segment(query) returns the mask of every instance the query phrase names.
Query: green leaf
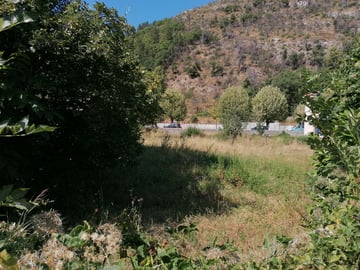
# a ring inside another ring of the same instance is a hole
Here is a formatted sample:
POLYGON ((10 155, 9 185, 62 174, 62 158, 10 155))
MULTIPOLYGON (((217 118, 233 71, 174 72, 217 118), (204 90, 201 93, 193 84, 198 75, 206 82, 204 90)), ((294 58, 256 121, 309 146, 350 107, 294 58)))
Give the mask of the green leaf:
POLYGON ((9 125, 10 119, 5 120, 0 123, 0 137, 5 137, 24 136, 44 132, 52 132, 58 127, 44 125, 40 125, 36 126, 37 125, 33 124, 29 126, 29 116, 27 115, 17 122, 15 124, 9 125))
POLYGON ((5 17, 0 17, 0 32, 3 31, 7 30, 11 28, 20 24, 34 22, 34 19, 24 10, 17 10, 17 11, 10 15, 5 17))
POLYGON ((163 256, 167 256, 168 254, 165 249, 159 248, 158 247, 157 252, 158 256, 163 257, 163 256))
POLYGON ((145 245, 142 245, 137 248, 137 252, 143 259, 145 257, 144 246, 145 245))
POLYGON ((0 190, 0 206, 10 207, 15 208, 21 210, 26 210, 24 211, 31 209, 33 206, 33 204, 27 201, 24 197, 29 189, 20 188, 20 189, 13 190, 13 185, 5 185, 7 186, 3 186, 0 190))
POLYGON ((6 199, 10 194, 13 188, 13 185, 5 185, 0 188, 0 205, 1 203, 2 202, 6 200, 6 199))
POLYGON ((16 257, 12 256, 5 250, 4 250, 0 252, 0 265, 2 269, 11 270, 18 270, 19 268, 18 266, 16 257))
POLYGON ((73 237, 79 236, 80 235, 85 232, 87 232, 91 230, 91 227, 89 223, 85 221, 84 220, 84 224, 75 226, 71 231, 69 235, 73 237))
POLYGON ((26 211, 31 209, 34 205, 30 203, 24 199, 19 199, 21 200, 13 201, 11 202, 6 205, 8 207, 16 208, 17 209, 26 211))
POLYGON ((26 133, 27 135, 39 133, 46 132, 52 132, 56 130, 57 128, 58 127, 43 125, 39 125, 38 127, 34 128, 33 128, 28 132, 26 133))
POLYGON ((84 224, 75 226, 71 231, 69 234, 64 234, 59 236, 59 240, 64 243, 67 247, 72 248, 80 248, 84 246, 87 242, 86 240, 82 240, 82 236, 85 232, 89 232, 91 228, 89 223, 85 221, 84 220, 84 224))
POLYGON ((11 196, 13 201, 20 200, 18 199, 23 199, 29 190, 29 188, 18 188, 20 189, 13 190, 10 195, 11 196))
POLYGON ((342 256, 340 255, 331 255, 329 261, 330 263, 334 263, 340 261, 342 256))
POLYGON ((7 127, 10 120, 5 120, 1 122, 0 123, 0 129, 7 127))

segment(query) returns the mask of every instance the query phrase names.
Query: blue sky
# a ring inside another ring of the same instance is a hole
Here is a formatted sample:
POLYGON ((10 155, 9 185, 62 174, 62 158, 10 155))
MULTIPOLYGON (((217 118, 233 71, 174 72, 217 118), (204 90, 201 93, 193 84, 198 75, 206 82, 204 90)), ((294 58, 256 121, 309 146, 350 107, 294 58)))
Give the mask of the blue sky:
MULTIPOLYGON (((116 8, 120 16, 125 16, 129 24, 137 27, 140 23, 147 22, 151 23, 154 21, 172 17, 186 10, 197 7, 202 6, 215 1, 213 0, 101 0, 97 2, 104 2, 106 6, 116 8)), ((92 6, 97 0, 84 0, 92 6)))

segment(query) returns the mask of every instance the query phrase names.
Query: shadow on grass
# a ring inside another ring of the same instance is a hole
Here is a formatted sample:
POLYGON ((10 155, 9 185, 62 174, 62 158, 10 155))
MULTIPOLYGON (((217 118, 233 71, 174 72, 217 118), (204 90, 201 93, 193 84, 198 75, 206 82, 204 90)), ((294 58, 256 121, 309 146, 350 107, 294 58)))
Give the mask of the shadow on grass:
MULTIPOLYGON (((213 166, 217 166, 218 160, 217 156, 203 152, 191 150, 180 147, 175 149, 166 147, 145 147, 143 154, 139 158, 138 165, 125 173, 121 173, 121 177, 118 181, 121 191, 117 190, 118 196, 116 201, 116 205, 122 205, 126 202, 130 202, 141 203, 141 211, 145 222, 151 222, 178 221, 189 215, 193 215, 209 213, 224 213, 231 207, 235 206, 235 204, 222 196, 220 192, 222 185, 220 176, 208 173, 213 166)), ((111 193, 115 192, 115 188, 108 187, 111 193)), ((109 194, 109 197, 114 197, 114 194, 109 194)))

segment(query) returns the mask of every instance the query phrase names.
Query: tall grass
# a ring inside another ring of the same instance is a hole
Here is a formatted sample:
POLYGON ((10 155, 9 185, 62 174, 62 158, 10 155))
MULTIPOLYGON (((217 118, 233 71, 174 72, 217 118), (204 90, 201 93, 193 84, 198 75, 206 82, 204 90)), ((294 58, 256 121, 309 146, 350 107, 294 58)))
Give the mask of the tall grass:
POLYGON ((124 168, 111 168, 110 178, 104 179, 101 184, 103 197, 102 208, 98 209, 92 214, 93 220, 76 225, 69 233, 64 233, 61 216, 53 211, 41 213, 32 217, 27 226, 14 231, 11 223, 0 222, 0 233, 4 239, 13 239, 17 241, 5 241, 5 250, 0 253, 0 264, 3 265, 2 258, 10 258, 13 270, 19 265, 33 269, 37 265, 46 266, 56 269, 99 269, 103 266, 113 266, 117 269, 140 269, 142 265, 156 268, 162 264, 167 270, 179 265, 188 267, 196 265, 201 269, 226 269, 244 262, 260 260, 285 250, 277 240, 286 241, 292 237, 300 239, 306 235, 301 225, 303 217, 306 216, 305 208, 309 204, 307 172, 311 170, 310 159, 311 151, 305 144, 299 143, 294 138, 284 135, 269 138, 257 136, 245 136, 229 140, 219 139, 214 133, 200 136, 185 136, 176 133, 150 132, 144 134, 144 150, 133 169, 124 172, 124 168), (57 227, 49 226, 54 219, 57 227))
POLYGON ((294 237, 301 235, 304 229, 301 224, 309 200, 307 196, 308 192, 307 174, 311 169, 311 151, 307 145, 298 143, 295 139, 281 136, 269 138, 257 136, 243 136, 233 140, 222 140, 213 135, 198 137, 185 137, 175 134, 157 132, 144 134, 144 152, 140 159, 136 170, 129 172, 127 186, 136 198, 141 198, 143 218, 149 231, 156 232, 154 237, 164 238, 178 246, 185 255, 196 256, 204 248, 214 246, 214 241, 221 244, 230 242, 240 250, 236 253, 242 260, 259 259, 268 256, 271 251, 260 247, 265 239, 270 240, 279 235, 294 237), (190 239, 182 239, 180 244, 164 232, 164 228, 169 225, 176 226, 183 223, 195 223, 199 231, 190 239))

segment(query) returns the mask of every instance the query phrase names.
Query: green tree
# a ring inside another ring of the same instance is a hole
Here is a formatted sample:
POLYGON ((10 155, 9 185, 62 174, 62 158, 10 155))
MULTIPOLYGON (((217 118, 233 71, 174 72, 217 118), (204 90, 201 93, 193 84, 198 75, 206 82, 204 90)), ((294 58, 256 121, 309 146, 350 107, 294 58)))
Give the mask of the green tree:
MULTIPOLYGON (((0 170, 2 184, 15 184, 18 179, 22 180, 29 175, 27 155, 30 147, 28 135, 36 134, 44 132, 52 131, 56 128, 43 124, 48 122, 54 116, 54 112, 50 110, 45 104, 41 102, 40 98, 32 94, 31 90, 35 83, 42 84, 41 80, 35 81, 36 77, 31 70, 31 63, 28 52, 30 46, 26 40, 26 30, 33 29, 37 26, 35 20, 40 14, 40 10, 30 12, 14 1, 5 1, 0 7, 0 114, 0 146, 2 150, 0 154, 0 170)), ((55 1, 49 5, 55 9, 56 5, 55 1)), ((38 137, 32 139, 39 140, 42 136, 38 137)), ((64 1, 57 2, 61 5, 64 1)))
MULTIPOLYGON (((56 208, 73 210, 73 203, 78 204, 80 212, 82 207, 98 207, 99 196, 107 199, 104 180, 108 178, 108 168, 115 166, 122 168, 132 163, 141 148, 139 141, 141 126, 157 117, 152 111, 156 111, 157 98, 149 92, 152 80, 145 77, 133 53, 129 41, 134 32, 123 17, 119 17, 114 9, 108 9, 102 4, 96 4, 92 10, 84 2, 74 1, 56 10, 52 1, 36 0, 14 1, 15 8, 39 13, 34 23, 0 33, 0 50, 5 61, 10 61, 14 54, 23 56, 27 64, 21 69, 26 71, 26 76, 18 76, 8 84, 6 89, 14 98, 1 99, 1 116, 17 119, 17 115, 30 115, 30 120, 60 127, 52 134, 41 139, 30 137, 21 141, 15 140, 11 143, 1 140, 1 149, 10 149, 23 168, 22 175, 12 176, 18 184, 38 188, 51 187, 51 197, 60 199, 64 193, 78 201, 55 200, 56 208)), ((10 8, 1 11, 6 16, 10 12, 10 8)))
POLYGON ((185 51, 187 46, 199 42, 207 44, 217 39, 215 35, 209 32, 203 30, 199 27, 194 27, 191 31, 186 28, 183 19, 179 17, 174 18, 168 18, 149 24, 140 25, 133 38, 133 46, 136 54, 138 55, 146 69, 151 70, 158 66, 161 66, 167 68, 174 62, 174 59, 185 51))
POLYGON ((185 26, 183 22, 180 18, 170 18, 155 22, 144 27, 139 28, 134 37, 133 42, 134 49, 137 55, 142 59, 142 63, 145 67, 147 69, 151 70, 158 66, 162 66, 166 67, 170 65, 172 60, 178 53, 185 39, 183 34, 185 29, 185 26))
POLYGON ((142 121, 145 123, 155 125, 159 117, 162 113, 162 110, 160 106, 160 101, 163 95, 165 90, 164 85, 164 74, 163 70, 159 67, 158 67, 151 71, 143 70, 143 82, 146 86, 146 105, 147 103, 146 109, 147 113, 142 116, 146 118, 142 121))
POLYGON ((185 119, 187 113, 187 109, 185 100, 185 96, 180 92, 176 90, 169 88, 164 93, 160 102, 160 105, 162 109, 165 116, 170 118, 171 122, 177 121, 181 121, 185 119))
POLYGON ((317 81, 312 95, 307 97, 307 103, 312 112, 313 116, 310 120, 312 124, 319 128, 323 136, 320 138, 315 136, 311 137, 310 144, 315 154, 315 164, 316 172, 314 176, 314 206, 311 211, 313 218, 310 224, 312 230, 311 237, 311 244, 301 258, 309 268, 344 269, 358 268, 360 264, 359 258, 360 250, 358 243, 360 232, 359 221, 360 211, 359 196, 360 188, 359 184, 360 170, 360 111, 359 107, 360 97, 360 77, 359 72, 360 64, 360 38, 351 52, 344 56, 342 62, 335 71, 329 72, 331 80, 326 80, 327 84, 323 83, 323 87, 319 89, 317 81))
POLYGON ((325 57, 325 67, 331 70, 335 70, 340 66, 343 56, 344 58, 344 53, 340 50, 335 47, 331 47, 325 57))
POLYGON ((225 133, 234 137, 234 138, 242 133, 243 127, 243 123, 249 120, 250 112, 250 99, 247 90, 240 86, 236 87, 231 87, 225 90, 225 91, 220 98, 218 105, 218 111, 221 123, 222 123, 225 133))
POLYGON ((279 88, 285 94, 289 107, 289 114, 293 112, 295 108, 301 101, 306 90, 304 86, 305 77, 308 72, 305 70, 288 70, 288 69, 280 72, 270 79, 271 85, 279 88))
POLYGON ((253 111, 255 118, 258 122, 265 122, 267 126, 272 122, 278 120, 280 121, 285 120, 288 114, 288 108, 287 110, 288 105, 284 94, 280 90, 279 88, 271 86, 265 86, 255 96, 252 101, 252 105, 253 111))

